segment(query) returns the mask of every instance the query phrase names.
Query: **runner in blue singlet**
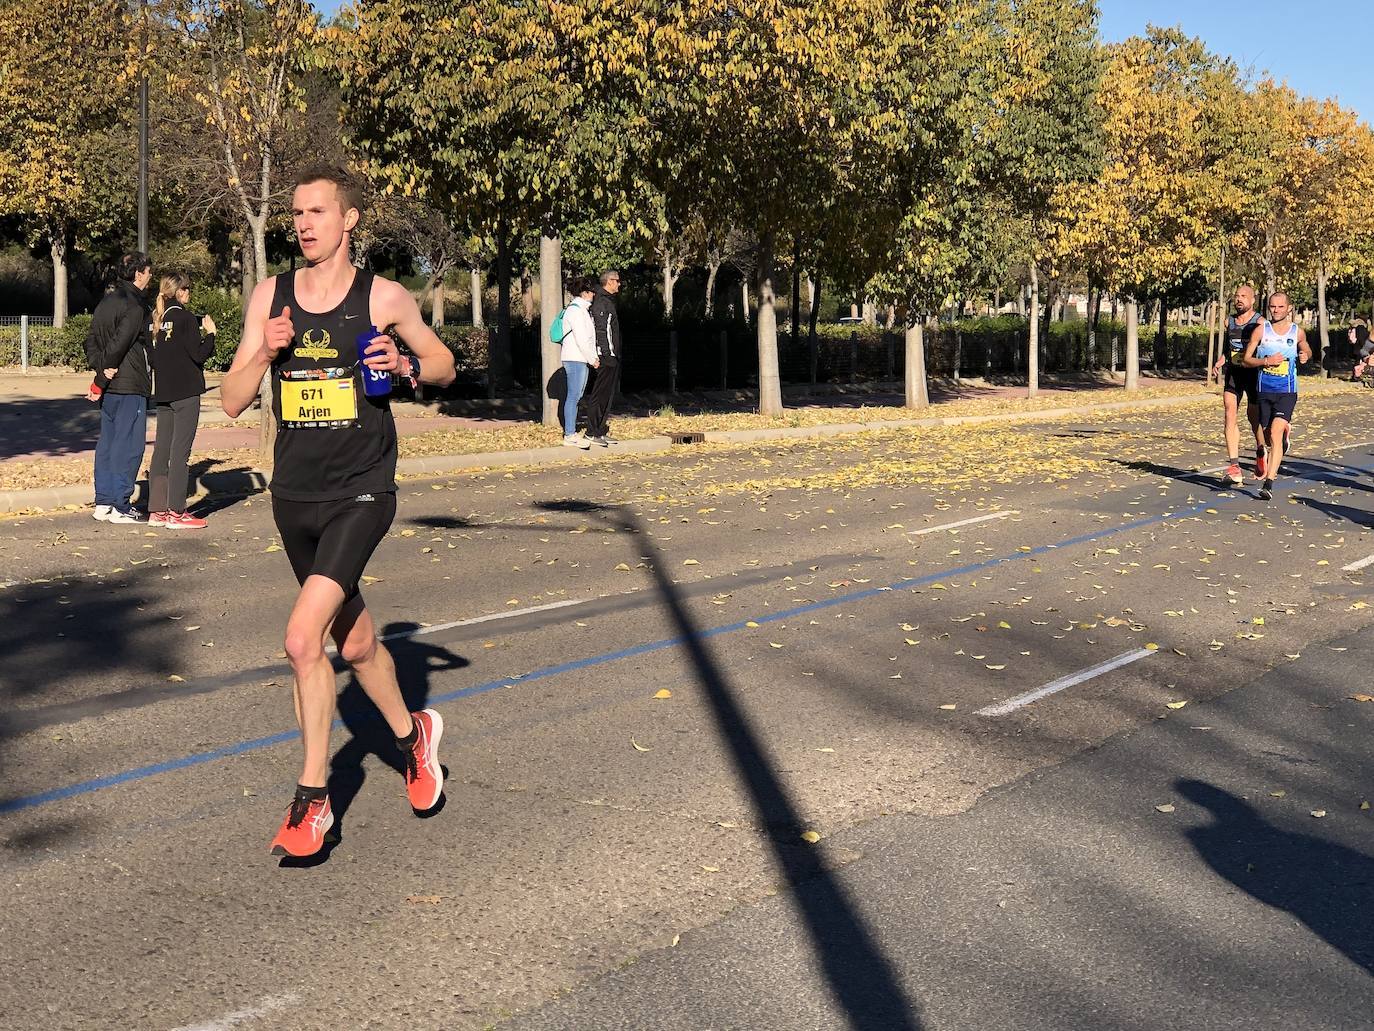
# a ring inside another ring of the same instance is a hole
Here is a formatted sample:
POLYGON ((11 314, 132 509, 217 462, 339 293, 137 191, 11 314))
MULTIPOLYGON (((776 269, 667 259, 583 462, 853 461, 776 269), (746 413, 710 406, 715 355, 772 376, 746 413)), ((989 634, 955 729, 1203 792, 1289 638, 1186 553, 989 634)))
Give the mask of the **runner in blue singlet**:
POLYGON ((1266 474, 1258 493, 1261 499, 1269 500, 1284 456, 1289 426, 1292 421, 1298 394, 1298 364, 1311 360, 1311 352, 1303 329, 1291 320, 1291 303, 1285 293, 1271 295, 1268 307, 1270 317, 1253 331, 1243 357, 1245 366, 1258 369, 1258 390, 1261 425, 1267 438, 1266 474))

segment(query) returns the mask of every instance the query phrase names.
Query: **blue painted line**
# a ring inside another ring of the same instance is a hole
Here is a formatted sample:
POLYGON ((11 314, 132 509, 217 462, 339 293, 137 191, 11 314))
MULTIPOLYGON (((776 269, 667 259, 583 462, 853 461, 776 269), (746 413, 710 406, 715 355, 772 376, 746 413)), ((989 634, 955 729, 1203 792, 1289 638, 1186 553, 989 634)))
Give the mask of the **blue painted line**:
MULTIPOLYGON (((953 569, 901 580, 887 586, 875 587, 744 620, 707 629, 697 634, 698 639, 708 639, 745 629, 750 621, 761 625, 867 599, 880 594, 909 589, 989 570, 1006 564, 1039 557, 1054 551, 1090 543, 1149 526, 1193 517, 1212 507, 1239 502, 1243 497, 1205 501, 1186 509, 1172 511, 1040 546, 953 569)), ((269 747, 297 739, 300 731, 291 730, 71 785, 36 794, 0 801, 0 814, 32 808, 162 774, 269 747)), ((678 636, 547 667, 523 675, 495 680, 432 697, 429 704, 442 704, 617 661, 684 645, 688 638, 678 636)), ((342 726, 342 721, 335 720, 335 728, 342 726)))

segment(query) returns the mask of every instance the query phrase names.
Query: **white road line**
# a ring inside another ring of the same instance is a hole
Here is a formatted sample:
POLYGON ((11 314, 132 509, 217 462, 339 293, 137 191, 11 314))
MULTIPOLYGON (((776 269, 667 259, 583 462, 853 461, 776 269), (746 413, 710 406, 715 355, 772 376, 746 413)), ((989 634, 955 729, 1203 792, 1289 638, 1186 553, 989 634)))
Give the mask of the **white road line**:
POLYGON ((587 598, 565 600, 542 605, 520 608, 437 624, 383 636, 379 639, 384 641, 422 636, 460 627, 575 606, 584 605, 602 598, 587 598))
POLYGON ((923 535, 957 528, 1005 518, 1011 515, 1019 514, 1017 510, 1005 510, 944 524, 911 531, 907 531, 907 535, 923 535))
POLYGON ((993 717, 1005 715, 1042 698, 1155 654, 1154 649, 1140 649, 1119 655, 1100 664, 1053 681, 1039 688, 977 711, 976 715, 993 717))
POLYGON ((1367 557, 1351 563, 1342 567, 1342 572, 1354 572, 1362 569, 1374 563, 1374 554, 1367 557))
POLYGON ((1334 451, 1341 451, 1370 446, 1374 446, 1374 440, 1340 446, 1328 449, 1334 451))
POLYGON ((203 1023, 183 1026, 175 1031, 229 1031, 288 1007, 298 1000, 298 996, 292 994, 267 998, 253 1006, 242 1009, 203 1023))

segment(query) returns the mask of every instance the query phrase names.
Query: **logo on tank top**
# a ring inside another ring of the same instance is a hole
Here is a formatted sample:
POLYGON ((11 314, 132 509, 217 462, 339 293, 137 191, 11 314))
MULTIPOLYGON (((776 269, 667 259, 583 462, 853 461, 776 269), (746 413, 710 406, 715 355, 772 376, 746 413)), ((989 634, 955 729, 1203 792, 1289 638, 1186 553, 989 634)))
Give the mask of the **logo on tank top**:
POLYGON ((300 342, 294 349, 295 356, 300 357, 318 359, 334 359, 340 357, 337 349, 331 346, 331 338, 328 330, 318 329, 307 329, 301 336, 300 342))

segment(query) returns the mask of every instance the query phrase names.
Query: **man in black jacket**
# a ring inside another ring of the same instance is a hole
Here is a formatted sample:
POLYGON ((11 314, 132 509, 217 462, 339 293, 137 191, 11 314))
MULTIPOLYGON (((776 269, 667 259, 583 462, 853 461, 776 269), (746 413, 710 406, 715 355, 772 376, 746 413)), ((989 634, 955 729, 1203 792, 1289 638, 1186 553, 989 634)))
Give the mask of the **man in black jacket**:
POLYGON ((591 303, 590 312, 595 331, 597 352, 600 364, 594 373, 587 397, 587 440, 604 447, 620 442, 610 436, 607 418, 619 384, 622 340, 614 296, 619 292, 621 281, 619 271, 605 271, 600 277, 600 284, 591 303))
POLYGON ((96 305, 86 351, 96 375, 88 397, 101 403, 101 429, 95 457, 95 519, 119 524, 142 522, 147 518, 130 504, 146 441, 147 400, 153 387, 147 344, 149 317, 145 291, 151 279, 151 262, 145 253, 131 253, 121 258, 116 286, 96 305))

